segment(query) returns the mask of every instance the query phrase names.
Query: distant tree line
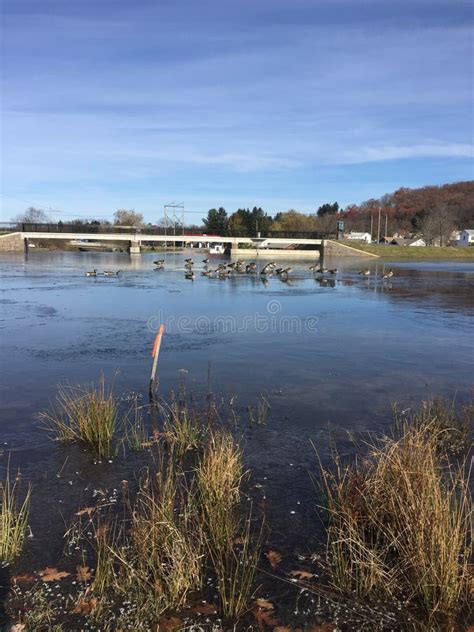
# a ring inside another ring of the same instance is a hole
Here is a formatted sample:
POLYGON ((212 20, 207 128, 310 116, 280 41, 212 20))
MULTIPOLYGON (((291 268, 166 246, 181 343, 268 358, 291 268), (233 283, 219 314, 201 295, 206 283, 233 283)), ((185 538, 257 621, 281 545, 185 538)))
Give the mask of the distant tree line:
MULTIPOLYGON (((381 235, 385 235, 385 226, 387 222, 387 235, 421 235, 427 243, 447 243, 454 229, 474 228, 474 180, 438 186, 428 186, 415 189, 401 188, 393 193, 370 199, 357 205, 351 204, 343 209, 337 202, 321 204, 313 213, 305 213, 292 209, 271 215, 260 207, 240 208, 229 214, 224 207, 212 208, 202 220, 202 228, 206 233, 226 236, 256 236, 259 232, 264 236, 269 232, 314 232, 335 233, 337 219, 344 219, 346 231, 371 231, 376 236, 380 215, 381 235)), ((146 228, 143 214, 131 209, 120 208, 114 214, 113 225, 146 228)), ((44 210, 31 207, 14 220, 20 222, 40 223, 54 221, 44 210)), ((78 225, 112 225, 108 220, 79 218, 63 222, 78 225)), ((167 222, 162 217, 157 224, 163 225, 167 222)))

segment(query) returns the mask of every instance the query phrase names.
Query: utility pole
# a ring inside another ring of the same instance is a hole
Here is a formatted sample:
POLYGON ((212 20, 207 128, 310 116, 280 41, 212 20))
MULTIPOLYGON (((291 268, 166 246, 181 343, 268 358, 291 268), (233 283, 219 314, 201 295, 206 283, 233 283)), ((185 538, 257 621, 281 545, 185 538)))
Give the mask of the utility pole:
POLYGON ((176 226, 181 224, 182 228, 183 242, 184 244, 184 203, 177 204, 173 202, 173 203, 164 205, 165 225, 165 243, 166 245, 167 226, 169 221, 173 228, 173 234, 174 238, 173 242, 174 250, 176 247, 176 226))
POLYGON ((381 209, 379 206, 378 213, 378 222, 377 239, 377 243, 381 242, 380 241, 380 233, 381 215, 381 209))
POLYGON ((373 213, 371 213, 370 230, 370 232, 371 242, 373 238, 373 213))
POLYGON ((388 216, 389 215, 385 214, 385 245, 387 245, 388 225, 388 216))

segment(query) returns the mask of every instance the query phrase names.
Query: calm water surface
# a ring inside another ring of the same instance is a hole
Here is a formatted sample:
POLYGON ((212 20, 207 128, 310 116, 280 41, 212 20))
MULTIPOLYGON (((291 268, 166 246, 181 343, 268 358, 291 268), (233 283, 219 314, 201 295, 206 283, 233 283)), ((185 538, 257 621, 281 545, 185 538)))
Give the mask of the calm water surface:
MULTIPOLYGON (((327 262, 328 267, 337 266, 340 274, 323 285, 308 271, 309 262, 281 262, 294 268, 288 284, 272 276, 264 285, 259 276, 239 276, 223 281, 202 277, 197 269, 194 283, 184 278, 183 258, 193 256, 198 263, 207 255, 199 253, 143 254, 135 258, 113 253, 36 253, 1 256, 2 284, 0 331, 2 347, 1 416, 0 425, 4 465, 7 454, 37 488, 36 503, 56 508, 35 518, 38 534, 32 553, 54 564, 55 547, 45 550, 43 532, 54 528, 58 503, 64 503, 64 522, 81 503, 91 503, 90 458, 50 442, 34 418, 55 394, 57 382, 88 382, 117 371, 116 391, 146 393, 151 361, 150 353, 156 329, 161 322, 167 324, 158 366, 163 393, 176 387, 181 369, 187 370, 187 388, 198 396, 206 393, 209 367, 212 391, 227 402, 232 401, 241 418, 263 393, 271 405, 266 427, 251 430, 246 438, 246 454, 270 516, 275 515, 276 533, 299 535, 314 512, 308 471, 317 465, 311 442, 326 455, 329 430, 348 452, 347 431, 374 431, 389 426, 391 402, 399 401, 405 408, 436 393, 462 401, 472 395, 474 358, 474 263, 404 263, 349 259, 327 262), (122 269, 117 278, 85 278, 85 270, 122 269), (392 266, 395 275, 389 284, 381 282, 381 274, 392 266), (165 270, 154 271, 153 260, 166 256, 165 270), (367 265, 373 270, 369 280, 356 273, 367 265)), ((106 485, 112 467, 115 477, 126 467, 119 462, 97 471, 95 484, 106 485)))

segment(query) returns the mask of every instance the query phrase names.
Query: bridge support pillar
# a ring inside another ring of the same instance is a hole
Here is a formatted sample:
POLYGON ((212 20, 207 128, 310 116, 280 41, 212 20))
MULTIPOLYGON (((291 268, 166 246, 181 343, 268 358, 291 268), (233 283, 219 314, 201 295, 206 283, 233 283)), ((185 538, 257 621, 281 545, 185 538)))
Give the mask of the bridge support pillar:
POLYGON ((131 241, 129 247, 129 254, 133 255, 137 254, 140 254, 141 250, 140 243, 139 241, 131 241))

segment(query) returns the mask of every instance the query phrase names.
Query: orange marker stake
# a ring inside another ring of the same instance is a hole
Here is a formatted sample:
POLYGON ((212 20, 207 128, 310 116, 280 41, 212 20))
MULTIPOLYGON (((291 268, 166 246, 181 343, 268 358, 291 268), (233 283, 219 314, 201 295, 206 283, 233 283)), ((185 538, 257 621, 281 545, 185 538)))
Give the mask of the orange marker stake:
POLYGON ((153 362, 152 367, 150 379, 150 391, 152 391, 154 386, 156 375, 157 366, 162 337, 165 330, 164 324, 161 324, 155 339, 152 351, 153 362))

